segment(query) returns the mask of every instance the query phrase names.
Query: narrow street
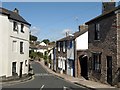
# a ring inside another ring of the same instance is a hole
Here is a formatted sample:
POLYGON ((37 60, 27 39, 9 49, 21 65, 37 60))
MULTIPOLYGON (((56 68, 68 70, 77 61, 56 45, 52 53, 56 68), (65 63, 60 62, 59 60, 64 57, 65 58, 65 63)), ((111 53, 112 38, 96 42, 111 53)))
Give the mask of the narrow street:
POLYGON ((28 89, 26 88, 31 89, 37 90, 35 89, 39 90, 43 90, 49 88, 53 88, 51 89, 56 88, 60 88, 62 90, 77 90, 75 89, 81 90, 79 89, 85 90, 89 90, 81 86, 76 85, 64 80, 64 79, 58 77, 51 74, 44 69, 40 64, 36 62, 32 62, 32 66, 34 71, 34 75, 35 74, 33 79, 29 81, 17 83, 18 84, 13 84, 4 86, 2 90, 11 89, 9 88, 13 89, 15 88, 15 90, 16 90, 16 88, 21 88, 25 89, 23 88, 28 89))

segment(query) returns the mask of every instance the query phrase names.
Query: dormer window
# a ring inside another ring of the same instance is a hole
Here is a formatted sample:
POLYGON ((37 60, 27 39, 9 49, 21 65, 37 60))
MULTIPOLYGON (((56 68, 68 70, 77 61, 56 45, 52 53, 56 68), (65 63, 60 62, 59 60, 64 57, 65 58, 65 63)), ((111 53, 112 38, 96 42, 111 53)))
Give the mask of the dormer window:
POLYGON ((21 32, 24 33, 24 29, 23 31, 24 27, 24 24, 21 24, 21 32))
POLYGON ((13 29, 14 31, 18 31, 18 26, 17 22, 13 22, 13 29))

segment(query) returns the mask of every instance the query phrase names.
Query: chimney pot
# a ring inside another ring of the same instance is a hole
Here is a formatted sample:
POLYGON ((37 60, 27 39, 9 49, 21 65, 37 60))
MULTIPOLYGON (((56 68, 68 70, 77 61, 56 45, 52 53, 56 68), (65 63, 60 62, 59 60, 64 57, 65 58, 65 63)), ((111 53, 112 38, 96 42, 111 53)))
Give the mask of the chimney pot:
POLYGON ((19 11, 16 7, 14 10, 15 13, 19 14, 19 11))

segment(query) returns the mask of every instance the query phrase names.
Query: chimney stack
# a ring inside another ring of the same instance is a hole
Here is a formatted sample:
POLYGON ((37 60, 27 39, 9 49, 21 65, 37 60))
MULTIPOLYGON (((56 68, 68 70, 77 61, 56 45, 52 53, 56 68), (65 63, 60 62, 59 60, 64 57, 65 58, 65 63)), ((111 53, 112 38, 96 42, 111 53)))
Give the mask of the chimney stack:
POLYGON ((117 4, 113 1, 115 0, 111 0, 110 2, 102 2, 102 13, 104 13, 115 8, 115 4, 117 4))
POLYGON ((19 11, 16 7, 14 10, 15 13, 19 14, 19 11))
POLYGON ((84 25, 80 25, 79 27, 79 31, 81 31, 88 28, 88 25, 82 24, 84 25))

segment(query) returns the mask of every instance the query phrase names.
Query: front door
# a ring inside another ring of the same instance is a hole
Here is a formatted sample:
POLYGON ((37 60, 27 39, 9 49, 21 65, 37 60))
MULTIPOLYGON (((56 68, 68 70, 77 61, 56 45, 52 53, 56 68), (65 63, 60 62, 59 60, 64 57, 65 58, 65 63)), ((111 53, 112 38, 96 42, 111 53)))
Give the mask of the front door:
POLYGON ((22 70, 23 62, 20 62, 20 76, 19 76, 21 79, 22 75, 22 70))
POLYGON ((107 82, 110 84, 112 84, 112 56, 107 56, 107 82))

